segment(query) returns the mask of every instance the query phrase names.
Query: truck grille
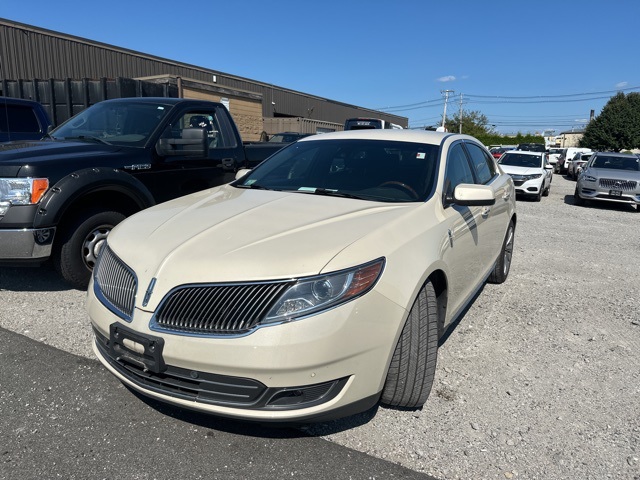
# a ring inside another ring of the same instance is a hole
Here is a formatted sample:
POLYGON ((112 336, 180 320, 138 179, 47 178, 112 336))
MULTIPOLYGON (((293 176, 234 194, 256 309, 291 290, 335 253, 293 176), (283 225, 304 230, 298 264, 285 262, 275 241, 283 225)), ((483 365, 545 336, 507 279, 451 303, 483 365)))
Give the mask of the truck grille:
POLYGON ((135 298, 137 287, 137 280, 132 270, 114 254, 108 246, 105 246, 102 251, 94 273, 94 288, 98 297, 108 308, 118 315, 126 320, 130 321, 132 317, 135 303, 135 298))
POLYGON ((153 321, 155 329, 195 334, 232 335, 247 333, 265 316, 278 298, 294 281, 283 282, 216 285, 190 286, 180 287, 169 293, 161 303, 153 321))
POLYGON ((636 189, 637 183, 636 181, 632 181, 611 179, 601 178, 599 181, 599 185, 604 188, 625 191, 632 191, 636 189))

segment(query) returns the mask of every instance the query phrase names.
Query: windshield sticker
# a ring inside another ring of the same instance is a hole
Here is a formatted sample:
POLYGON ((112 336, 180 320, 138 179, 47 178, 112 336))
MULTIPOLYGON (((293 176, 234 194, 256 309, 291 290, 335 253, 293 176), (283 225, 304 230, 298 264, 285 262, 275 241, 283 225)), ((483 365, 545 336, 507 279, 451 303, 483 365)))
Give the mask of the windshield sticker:
POLYGON ((416 157, 418 159, 425 159, 426 157, 426 153, 424 152, 417 152, 416 157))
POLYGON ((301 187, 297 189, 299 190, 297 191, 310 192, 314 192, 316 191, 316 187, 301 187))
POLYGON ((257 181, 254 179, 250 179, 248 180, 243 184, 248 186, 253 184, 257 181))
POLYGON ((160 110, 164 110, 164 107, 160 106, 158 106, 157 109, 160 110))

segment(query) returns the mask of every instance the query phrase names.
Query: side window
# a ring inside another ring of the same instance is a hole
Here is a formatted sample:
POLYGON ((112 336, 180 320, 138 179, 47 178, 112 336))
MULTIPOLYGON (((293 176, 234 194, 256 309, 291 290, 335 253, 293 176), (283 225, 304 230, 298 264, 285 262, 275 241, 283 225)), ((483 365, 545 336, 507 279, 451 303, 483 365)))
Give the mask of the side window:
POLYGON ((203 128, 207 131, 207 135, 209 139, 209 149, 224 148, 224 137, 220 132, 220 126, 213 111, 191 111, 185 114, 172 124, 171 133, 172 138, 182 138, 183 130, 189 128, 203 128))
POLYGON ((25 133, 35 133, 40 132, 40 125, 33 109, 27 106, 11 105, 7 105, 6 112, 2 112, 3 116, 2 122, 0 124, 0 131, 5 131, 25 133))
POLYGON ((444 192, 447 197, 452 197, 456 186, 463 183, 473 184, 476 183, 467 156, 461 143, 458 143, 451 147, 449 151, 445 176, 445 187, 446 191, 444 192))
POLYGON ((494 160, 482 148, 475 144, 467 142, 466 146, 469 152, 474 169, 479 182, 479 183, 484 184, 488 183, 493 178, 496 173, 496 168, 494 160))

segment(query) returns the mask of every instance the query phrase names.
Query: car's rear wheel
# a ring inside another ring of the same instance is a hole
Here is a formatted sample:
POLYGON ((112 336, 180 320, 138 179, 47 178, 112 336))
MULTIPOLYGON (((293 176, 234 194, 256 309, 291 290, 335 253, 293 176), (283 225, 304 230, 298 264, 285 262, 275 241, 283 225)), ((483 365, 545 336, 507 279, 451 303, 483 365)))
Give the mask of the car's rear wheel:
POLYGON ((53 254, 53 262, 56 269, 67 282, 79 289, 86 289, 98 255, 105 242, 108 235, 113 228, 125 218, 123 214, 115 211, 89 210, 78 215, 72 222, 62 226, 61 236, 55 246, 53 254))
POLYGON ((501 284, 507 279, 510 269, 513 252, 515 236, 515 227, 512 220, 509 225, 505 236, 500 254, 492 271, 488 279, 489 282, 495 284, 501 284))
POLYGON ((428 280, 419 293, 410 311, 395 349, 387 375, 380 402, 390 406, 409 408, 420 408, 426 401, 430 393, 434 380, 437 357, 438 341, 438 326, 437 303, 435 291, 432 282, 428 280))

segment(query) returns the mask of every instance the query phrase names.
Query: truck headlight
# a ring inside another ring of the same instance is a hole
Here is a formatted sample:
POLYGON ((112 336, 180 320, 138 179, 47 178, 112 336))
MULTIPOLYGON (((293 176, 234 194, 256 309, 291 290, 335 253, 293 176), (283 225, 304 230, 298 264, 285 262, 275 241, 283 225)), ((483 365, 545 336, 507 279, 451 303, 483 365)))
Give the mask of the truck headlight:
POLYGON ((284 292, 261 323, 266 324, 289 321, 302 316, 307 316, 336 306, 358 297, 369 291, 373 287, 380 276, 386 261, 382 258, 372 262, 353 268, 337 272, 301 279, 284 292))
POLYGON ((49 187, 49 181, 45 178, 0 178, 0 215, 4 215, 11 205, 26 205, 38 203, 49 187))

